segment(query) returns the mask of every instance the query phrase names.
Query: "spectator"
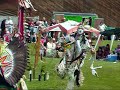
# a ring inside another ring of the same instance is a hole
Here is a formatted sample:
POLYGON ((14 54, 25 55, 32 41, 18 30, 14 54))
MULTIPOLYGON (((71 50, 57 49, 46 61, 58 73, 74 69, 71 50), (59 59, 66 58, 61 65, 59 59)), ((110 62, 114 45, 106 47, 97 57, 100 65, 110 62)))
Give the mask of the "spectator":
POLYGON ((99 26, 99 30, 102 32, 105 31, 106 26, 107 27, 102 21, 99 26))
POLYGON ((110 53, 110 45, 108 43, 105 48, 105 59, 110 53))
POLYGON ((102 49, 102 58, 101 59, 107 58, 105 56, 105 46, 103 46, 102 49))
POLYGON ((53 56, 54 57, 55 56, 56 44, 54 43, 52 38, 50 38, 47 44, 47 48, 46 52, 47 56, 53 56))
POLYGON ((36 19, 36 21, 34 23, 35 26, 39 26, 39 19, 36 19))
POLYGON ((46 49, 46 47, 44 45, 44 38, 41 38, 40 45, 41 43, 40 51, 41 61, 43 57, 45 53, 44 53, 46 49))
POLYGON ((35 43, 36 41, 36 33, 34 31, 32 37, 32 42, 35 43))
POLYGON ((89 17, 89 24, 88 25, 92 26, 92 19, 93 18, 89 17))
POLYGON ((5 33, 5 25, 6 19, 4 19, 1 23, 1 37, 2 39, 5 33))
POLYGON ((44 46, 47 47, 47 37, 46 33, 41 34, 44 35, 42 37, 44 40, 44 46))
POLYGON ((52 19, 50 25, 51 26, 56 24, 56 23, 55 19, 52 19))
POLYGON ((62 23, 66 21, 66 18, 63 18, 61 21, 62 23))
MULTIPOLYGON (((55 25, 56 23, 55 19, 52 19, 50 25, 51 26, 55 25)), ((54 31, 50 31, 52 32, 49 32, 50 35, 53 39, 54 37, 55 32, 54 31)))
POLYGON ((56 24, 59 24, 61 22, 58 20, 56 20, 56 24))
POLYGON ((96 59, 103 59, 104 55, 104 53, 102 47, 99 47, 96 53, 96 59))
POLYGON ((11 17, 8 17, 8 18, 5 23, 5 26, 10 33, 14 32, 13 31, 13 20, 12 22, 11 17))
POLYGON ((14 28, 13 33, 13 37, 17 37, 20 38, 20 33, 19 33, 17 28, 14 28))
POLYGON ((40 22, 39 19, 36 19, 35 23, 34 21, 34 27, 33 32, 38 33, 38 31, 40 23, 38 22, 40 22))
POLYGON ((34 20, 33 19, 29 19, 28 24, 31 36, 32 35, 33 35, 34 24, 34 20))
POLYGON ((115 52, 117 53, 117 60, 119 60, 120 62, 120 45, 118 45, 116 49, 115 48, 115 52))
POLYGON ((48 27, 48 23, 45 17, 43 17, 44 26, 47 27, 48 27))

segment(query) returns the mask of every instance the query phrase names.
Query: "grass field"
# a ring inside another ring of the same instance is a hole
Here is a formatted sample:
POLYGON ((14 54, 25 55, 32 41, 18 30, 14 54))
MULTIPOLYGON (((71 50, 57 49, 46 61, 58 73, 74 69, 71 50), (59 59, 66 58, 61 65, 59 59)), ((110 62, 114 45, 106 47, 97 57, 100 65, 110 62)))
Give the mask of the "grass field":
MULTIPOLYGON (((120 62, 115 63, 106 61, 95 61, 95 66, 103 66, 103 68, 101 69, 97 69, 97 71, 99 75, 99 77, 95 77, 91 74, 90 65, 91 63, 89 59, 90 55, 87 55, 87 59, 86 57, 85 63, 82 69, 85 79, 83 85, 84 86, 78 87, 75 86, 74 90, 75 89, 82 90, 86 89, 87 90, 117 90, 117 89, 119 90, 120 86, 120 62)), ((28 79, 26 81, 27 85, 29 90, 41 90, 46 89, 46 90, 50 89, 59 90, 57 89, 64 90, 65 90, 67 85, 68 79, 68 77, 65 77, 65 79, 60 79, 57 75, 55 71, 55 67, 56 65, 60 60, 60 58, 44 58, 46 59, 46 63, 43 63, 46 64, 46 71, 48 71, 50 76, 50 79, 46 81, 43 80, 43 76, 41 81, 38 81, 38 77, 41 67, 44 64, 40 61, 39 62, 36 69, 36 74, 35 78, 37 79, 31 81, 33 82, 31 82, 29 81, 29 77, 28 73, 30 72, 26 71, 25 73, 28 79)), ((35 49, 34 44, 31 44, 29 45, 30 49, 30 56, 31 66, 33 66, 34 62, 35 49)), ((106 43, 110 44, 110 41, 103 41, 98 45, 101 46, 108 44, 106 43)), ((114 44, 112 49, 114 49, 119 43, 119 41, 114 41, 114 44)))

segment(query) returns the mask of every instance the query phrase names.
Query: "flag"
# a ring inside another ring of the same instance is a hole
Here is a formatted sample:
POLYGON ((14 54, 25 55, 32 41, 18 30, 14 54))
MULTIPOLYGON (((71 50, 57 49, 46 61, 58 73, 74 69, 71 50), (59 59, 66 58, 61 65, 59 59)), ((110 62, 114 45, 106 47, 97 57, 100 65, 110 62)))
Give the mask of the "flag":
POLYGON ((30 0, 18 0, 18 2, 20 6, 25 8, 26 9, 31 8, 35 11, 37 11, 33 6, 30 0))
POLYGON ((20 35, 20 38, 23 39, 24 35, 23 37, 24 33, 24 9, 25 8, 21 7, 19 9, 18 22, 18 27, 20 35))
POLYGON ((21 7, 25 7, 25 5, 24 0, 18 0, 18 2, 21 7))
POLYGON ((28 2, 26 1, 28 0, 18 0, 19 5, 22 7, 26 8, 30 8, 30 6, 28 2))

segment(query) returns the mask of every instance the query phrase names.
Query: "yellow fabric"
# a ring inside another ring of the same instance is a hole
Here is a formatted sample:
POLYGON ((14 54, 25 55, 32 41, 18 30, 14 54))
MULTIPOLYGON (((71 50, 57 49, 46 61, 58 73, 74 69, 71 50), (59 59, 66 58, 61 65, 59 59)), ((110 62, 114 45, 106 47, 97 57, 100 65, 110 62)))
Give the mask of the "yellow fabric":
POLYGON ((0 44, 0 57, 5 51, 5 49, 6 45, 1 43, 0 44))
POLYGON ((71 45, 69 43, 65 43, 64 46, 65 49, 71 49, 71 45))

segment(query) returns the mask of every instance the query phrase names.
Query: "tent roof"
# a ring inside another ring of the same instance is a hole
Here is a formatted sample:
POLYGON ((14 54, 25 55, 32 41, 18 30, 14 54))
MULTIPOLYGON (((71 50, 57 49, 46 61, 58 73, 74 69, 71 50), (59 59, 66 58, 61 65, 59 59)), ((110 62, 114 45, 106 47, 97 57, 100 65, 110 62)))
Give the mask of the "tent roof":
POLYGON ((120 34, 120 28, 108 27, 107 27, 104 32, 101 32, 102 36, 103 35, 109 36, 115 34, 116 35, 120 34))

